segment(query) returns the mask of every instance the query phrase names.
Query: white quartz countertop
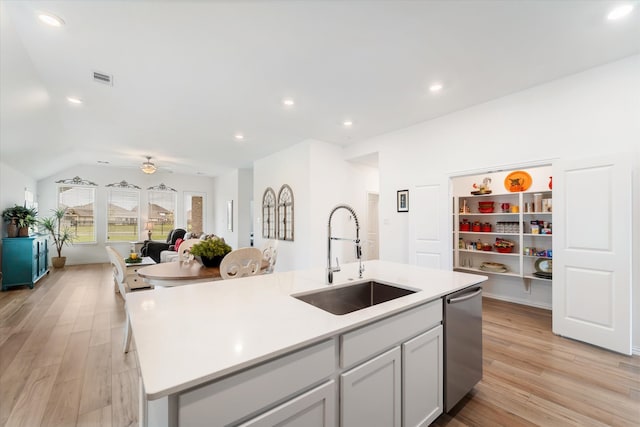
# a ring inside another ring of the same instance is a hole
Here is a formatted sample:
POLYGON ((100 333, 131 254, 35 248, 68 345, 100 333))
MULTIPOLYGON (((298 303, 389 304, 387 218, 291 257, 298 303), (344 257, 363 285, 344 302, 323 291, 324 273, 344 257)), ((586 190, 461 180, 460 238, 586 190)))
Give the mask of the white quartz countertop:
POLYGON ((147 398, 154 400, 212 380, 360 326, 435 299, 486 280, 487 276, 432 269, 381 261, 367 261, 363 279, 357 279, 357 263, 341 265, 342 271, 334 274, 334 287, 346 285, 363 280, 374 280, 418 291, 400 298, 344 315, 335 315, 290 296, 327 288, 324 269, 285 272, 224 281, 217 281, 131 293, 127 294, 127 309, 130 315, 139 364, 147 398))

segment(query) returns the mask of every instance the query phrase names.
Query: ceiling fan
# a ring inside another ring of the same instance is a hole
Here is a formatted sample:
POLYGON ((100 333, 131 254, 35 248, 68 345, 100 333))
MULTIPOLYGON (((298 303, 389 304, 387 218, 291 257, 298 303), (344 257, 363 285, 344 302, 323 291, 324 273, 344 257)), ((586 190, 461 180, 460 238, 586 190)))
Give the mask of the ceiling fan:
POLYGON ((152 174, 156 172, 157 168, 154 163, 151 162, 151 156, 145 156, 147 160, 141 164, 140 169, 140 170, 146 174, 152 174))

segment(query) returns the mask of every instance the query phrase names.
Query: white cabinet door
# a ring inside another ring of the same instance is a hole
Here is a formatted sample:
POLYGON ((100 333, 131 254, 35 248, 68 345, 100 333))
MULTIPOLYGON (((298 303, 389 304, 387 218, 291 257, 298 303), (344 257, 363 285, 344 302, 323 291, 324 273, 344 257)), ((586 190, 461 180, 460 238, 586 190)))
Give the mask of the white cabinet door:
POLYGON ((427 426, 443 412, 443 343, 442 326, 439 326, 407 342, 402 345, 402 369, 403 427, 427 426))
POLYGON ((561 161, 554 163, 553 183, 554 187, 553 332, 565 336, 629 355, 631 354, 631 270, 632 250, 632 169, 629 159, 621 156, 602 157, 590 160, 561 161))
POLYGON ((341 427, 400 427, 401 423, 401 351, 399 346, 341 375, 341 427))
POLYGON ((268 412, 245 423, 241 424, 241 427, 268 427, 276 425, 280 427, 332 427, 336 424, 335 401, 336 397, 335 390, 335 381, 332 380, 306 393, 279 406, 268 412))

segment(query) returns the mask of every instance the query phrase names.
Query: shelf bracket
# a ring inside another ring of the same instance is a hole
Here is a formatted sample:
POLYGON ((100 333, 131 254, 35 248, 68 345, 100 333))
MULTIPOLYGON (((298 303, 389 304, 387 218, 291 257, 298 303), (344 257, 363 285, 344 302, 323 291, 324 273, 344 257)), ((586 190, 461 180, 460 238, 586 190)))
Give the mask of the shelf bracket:
POLYGON ((524 292, 527 294, 530 294, 531 292, 531 279, 529 278, 523 277, 524 292))

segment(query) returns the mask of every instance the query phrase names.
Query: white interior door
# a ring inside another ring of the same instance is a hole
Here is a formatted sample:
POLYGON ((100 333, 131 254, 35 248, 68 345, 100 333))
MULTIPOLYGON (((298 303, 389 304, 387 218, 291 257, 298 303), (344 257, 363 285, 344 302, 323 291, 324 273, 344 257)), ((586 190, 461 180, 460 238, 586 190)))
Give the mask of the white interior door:
POLYGON ((554 163, 553 182, 554 210, 553 219, 554 238, 553 299, 553 333, 589 343, 625 354, 631 354, 631 316, 632 204, 632 164, 622 156, 584 160, 559 161, 554 163))
POLYGON ((433 268, 447 268, 442 255, 443 245, 443 238, 441 234, 447 229, 446 225, 441 224, 440 215, 442 211, 441 207, 440 198, 441 185, 436 184, 432 185, 420 185, 415 187, 410 195, 410 212, 411 216, 410 227, 410 249, 411 263, 421 266, 433 268))
POLYGON ((366 242, 365 259, 370 260, 375 260, 379 259, 379 194, 375 193, 367 193, 367 219, 366 242))

